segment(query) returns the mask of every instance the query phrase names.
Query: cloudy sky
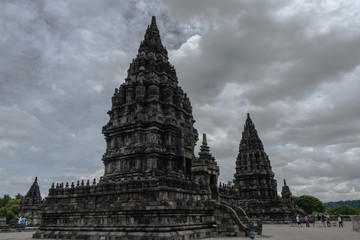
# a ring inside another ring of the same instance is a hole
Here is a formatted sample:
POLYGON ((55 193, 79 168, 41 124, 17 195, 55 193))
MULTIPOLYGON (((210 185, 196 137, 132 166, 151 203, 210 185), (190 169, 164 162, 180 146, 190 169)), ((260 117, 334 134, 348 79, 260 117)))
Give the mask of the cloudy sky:
POLYGON ((105 151, 105 141, 100 129, 107 123, 112 93, 124 80, 130 61, 134 58, 152 15, 156 15, 163 44, 168 48, 170 61, 177 71, 180 86, 188 93, 199 133, 207 133, 210 148, 221 169, 220 182, 227 182, 233 178, 235 161, 247 111, 251 115, 272 164, 279 191, 285 177, 294 195, 310 194, 324 201, 351 200, 360 198, 360 2, 356 0, 316 0, 312 1, 290 0, 229 0, 111 1, 69 1, 0 1, 0 194, 25 194, 37 175, 42 193, 46 197, 50 183, 100 177, 103 173, 102 155, 105 151))

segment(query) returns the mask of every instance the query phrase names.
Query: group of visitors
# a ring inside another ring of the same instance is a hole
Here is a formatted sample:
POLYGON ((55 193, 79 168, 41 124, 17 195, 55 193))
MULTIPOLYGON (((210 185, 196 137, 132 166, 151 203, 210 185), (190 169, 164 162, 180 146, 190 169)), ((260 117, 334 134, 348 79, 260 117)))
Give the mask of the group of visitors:
MULTIPOLYGON (((297 215, 296 218, 297 225, 298 227, 302 227, 301 220, 299 215, 297 215)), ((304 217, 304 221, 306 225, 306 227, 310 227, 309 218, 307 215, 304 217)))
MULTIPOLYGON (((318 215, 317 218, 319 222, 319 226, 326 227, 331 227, 331 221, 330 216, 326 216, 326 218, 323 214, 322 216, 318 215)), ((303 227, 301 223, 301 220, 299 215, 297 215, 296 218, 296 222, 298 227, 303 227)), ((307 215, 304 217, 304 221, 306 225, 306 227, 310 227, 309 218, 307 215)), ((338 216, 337 219, 339 225, 337 226, 342 227, 343 227, 343 221, 341 216, 338 216)))
MULTIPOLYGON (((319 226, 326 227, 331 227, 331 221, 330 216, 326 216, 326 218, 323 214, 322 216, 318 215, 317 218, 319 222, 319 226)), ((338 225, 339 227, 343 227, 343 221, 341 216, 339 216, 337 217, 338 225)))
POLYGON ((21 216, 17 219, 18 221, 17 223, 19 228, 23 228, 25 229, 27 225, 27 221, 26 217, 21 217, 21 216))

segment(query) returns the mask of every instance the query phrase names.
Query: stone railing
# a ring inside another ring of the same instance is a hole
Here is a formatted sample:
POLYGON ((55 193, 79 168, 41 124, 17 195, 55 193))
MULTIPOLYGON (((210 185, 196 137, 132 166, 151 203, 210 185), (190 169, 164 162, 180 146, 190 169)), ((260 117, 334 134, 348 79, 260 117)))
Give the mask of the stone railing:
POLYGON ((77 185, 73 182, 69 184, 60 183, 54 184, 54 182, 49 190, 49 197, 63 196, 82 195, 86 195, 105 192, 110 193, 122 192, 131 191, 141 191, 161 188, 165 188, 180 189, 184 191, 201 193, 202 194, 207 194, 207 192, 202 192, 199 183, 188 180, 183 179, 179 179, 175 177, 161 176, 163 177, 151 178, 153 177, 139 178, 125 179, 117 181, 103 181, 101 177, 99 183, 96 183, 96 179, 94 179, 92 185, 89 180, 85 180, 77 181, 77 185))

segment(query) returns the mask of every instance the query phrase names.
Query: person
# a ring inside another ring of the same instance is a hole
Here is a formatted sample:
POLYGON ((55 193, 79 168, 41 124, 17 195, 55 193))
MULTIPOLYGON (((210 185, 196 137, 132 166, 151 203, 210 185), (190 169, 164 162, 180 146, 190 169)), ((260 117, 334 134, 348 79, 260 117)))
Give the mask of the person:
POLYGON ((325 217, 323 214, 321 217, 322 226, 325 227, 326 227, 325 217))
POLYGON ((27 218, 25 217, 24 216, 23 220, 24 230, 27 226, 27 218))
POLYGON ((305 224, 306 222, 306 227, 310 227, 309 221, 309 217, 306 215, 304 218, 305 224))
POLYGON ((299 215, 297 215, 296 218, 296 220, 298 227, 302 227, 301 222, 299 215))
POLYGON ((317 219, 319 227, 321 227, 321 217, 318 213, 317 218, 317 219))
POLYGON ((328 216, 326 217, 327 227, 331 227, 330 216, 328 216))
POLYGON ((22 218, 20 215, 18 218, 17 225, 18 223, 18 228, 22 227, 21 226, 22 218))
POLYGON ((338 216, 338 219, 339 227, 341 227, 339 226, 343 227, 343 222, 341 216, 338 216))

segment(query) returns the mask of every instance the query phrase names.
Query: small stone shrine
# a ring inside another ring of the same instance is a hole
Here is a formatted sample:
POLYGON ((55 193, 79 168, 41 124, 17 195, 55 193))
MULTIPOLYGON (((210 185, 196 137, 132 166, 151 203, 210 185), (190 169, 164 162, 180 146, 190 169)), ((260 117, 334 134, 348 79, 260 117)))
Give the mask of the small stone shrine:
POLYGON ((34 182, 25 196, 21 201, 19 205, 19 216, 24 217, 26 218, 27 222, 27 226, 35 227, 36 226, 40 226, 41 220, 41 214, 43 203, 43 201, 41 197, 39 186, 37 181, 37 177, 36 177, 34 182))
POLYGON ((194 153, 194 148, 198 138, 198 133, 194 126, 191 103, 179 84, 174 67, 169 63, 167 51, 162 44, 154 16, 141 43, 136 57, 130 65, 127 77, 113 95, 111 109, 108 113, 111 120, 102 128, 106 141, 106 151, 102 158, 105 169, 104 175, 99 182, 84 180, 73 183, 58 183, 50 188, 48 197, 43 209, 41 226, 33 238, 82 239, 98 239, 103 236, 107 239, 135 240, 166 239, 196 239, 220 236, 248 236, 251 229, 261 234, 262 225, 258 220, 290 220, 293 206, 291 202, 278 199, 274 177, 269 160, 249 116, 246 122, 240 146, 240 152, 236 162, 235 186, 218 185, 219 168, 211 153, 204 133, 197 158, 194 153))

